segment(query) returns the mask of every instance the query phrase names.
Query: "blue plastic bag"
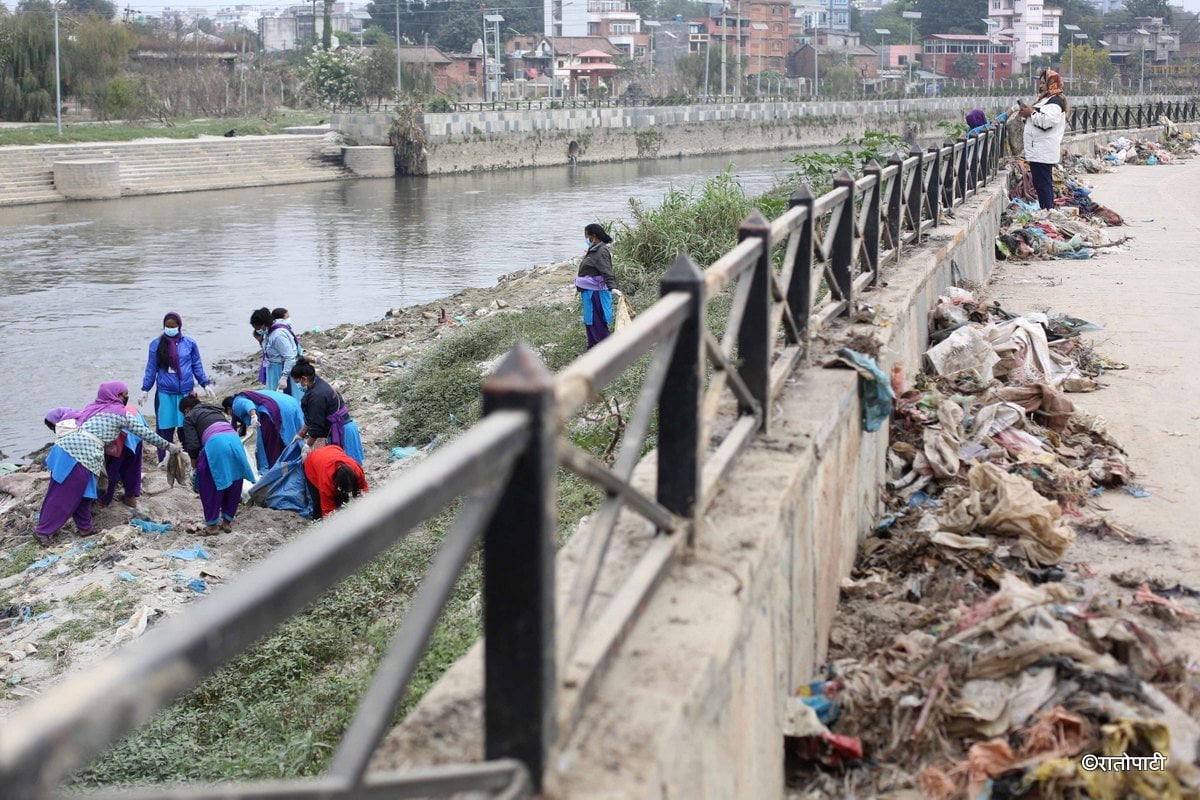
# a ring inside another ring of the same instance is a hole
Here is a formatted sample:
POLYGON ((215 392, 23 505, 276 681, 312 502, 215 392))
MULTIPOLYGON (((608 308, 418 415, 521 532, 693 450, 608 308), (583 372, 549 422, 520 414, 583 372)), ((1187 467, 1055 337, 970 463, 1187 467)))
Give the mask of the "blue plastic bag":
POLYGON ((250 491, 250 499, 253 504, 279 510, 292 511, 306 517, 312 517, 311 500, 303 470, 303 459, 300 441, 293 441, 284 450, 275 464, 263 473, 250 491))

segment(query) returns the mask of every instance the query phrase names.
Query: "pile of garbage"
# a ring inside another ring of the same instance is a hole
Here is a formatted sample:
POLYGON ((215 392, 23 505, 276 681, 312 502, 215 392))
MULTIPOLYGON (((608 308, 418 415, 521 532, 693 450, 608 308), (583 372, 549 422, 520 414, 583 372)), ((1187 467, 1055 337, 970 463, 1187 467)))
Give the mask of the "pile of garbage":
POLYGON ((787 722, 799 771, 790 778, 803 797, 871 796, 874 792, 907 790, 919 798, 1174 798, 1199 796, 1200 772, 1194 765, 1200 740, 1197 666, 1177 645, 1177 629, 1197 616, 1173 597, 1200 595, 1185 586, 1168 587, 1132 570, 1102 576, 1093 565, 1063 561, 1068 547, 1078 537, 1129 537, 1099 514, 1096 497, 1113 490, 1144 496, 1120 446, 1107 432, 1103 420, 1078 408, 1070 394, 1096 390, 1105 371, 1125 367, 1097 354, 1078 334, 1097 327, 1068 315, 1011 314, 960 288, 938 299, 925 369, 910 387, 899 364, 890 377, 897 399, 888 460, 887 512, 866 542, 843 591, 825 672, 790 698, 787 722))
POLYGON ((1162 143, 1133 137, 1120 137, 1108 143, 1100 155, 1104 161, 1114 166, 1142 164, 1151 166, 1172 163, 1200 153, 1200 142, 1191 133, 1178 133, 1176 136, 1164 139, 1162 143))
POLYGON ((996 256, 1002 260, 1024 260, 1064 258, 1085 259, 1093 257, 1099 249, 1121 245, 1127 237, 1114 235, 1106 229, 1123 225, 1124 219, 1113 210, 1097 203, 1091 198, 1091 189, 1072 177, 1070 171, 1076 168, 1070 160, 1054 168, 1056 207, 1045 211, 1039 207, 1027 163, 1016 161, 1011 167, 1009 188, 1010 204, 1002 214, 1000 232, 996 240, 996 256))

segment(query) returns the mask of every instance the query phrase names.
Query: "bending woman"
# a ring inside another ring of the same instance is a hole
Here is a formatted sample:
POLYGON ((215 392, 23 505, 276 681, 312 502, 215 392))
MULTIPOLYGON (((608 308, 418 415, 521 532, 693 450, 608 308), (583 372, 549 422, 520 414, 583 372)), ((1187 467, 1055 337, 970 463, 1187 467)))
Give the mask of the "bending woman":
POLYGON ((608 246, 613 240, 598 223, 590 223, 584 230, 587 249, 579 264, 575 285, 581 296, 582 304, 582 317, 587 336, 587 350, 610 335, 610 327, 613 321, 613 292, 616 288, 616 277, 613 271, 611 252, 608 246))
POLYGON ((262 337, 262 356, 258 378, 268 389, 289 393, 298 400, 301 395, 300 389, 290 379, 290 373, 299 355, 299 347, 298 340, 286 322, 273 319, 271 310, 264 307, 253 312, 250 321, 255 333, 262 337))
POLYGON ((180 401, 180 410, 184 415, 183 442, 196 470, 197 484, 203 509, 205 529, 202 535, 214 535, 220 530, 230 531, 241 499, 242 481, 255 479, 240 439, 218 405, 200 404, 195 396, 187 396, 180 401))
POLYGON ((357 497, 368 490, 366 478, 360 464, 346 454, 342 448, 335 445, 329 445, 311 452, 304 461, 304 471, 313 509, 312 519, 319 519, 341 507, 353 497, 357 497))
POLYGON ((72 518, 80 535, 87 536, 92 534, 92 501, 97 498, 97 479, 104 467, 105 446, 116 441, 123 432, 132 432, 158 447, 178 452, 181 446, 166 441, 127 409, 128 389, 122 381, 111 381, 100 385, 96 399, 76 415, 77 429, 62 435, 47 455, 46 464, 51 474, 51 482, 44 500, 35 533, 44 544, 72 518))
POLYGON ((244 435, 247 428, 257 429, 256 464, 260 474, 275 464, 286 445, 292 441, 304 425, 301 403, 288 393, 272 391, 247 391, 223 398, 222 405, 225 411, 240 428, 239 433, 244 435))
POLYGON ((312 364, 302 357, 292 369, 291 376, 306 390, 301 402, 305 424, 296 438, 304 438, 311 448, 316 449, 328 444, 338 445, 361 466, 363 462, 364 453, 360 434, 357 425, 350 416, 342 396, 331 387, 329 383, 318 377, 312 364))
MULTIPOLYGON (((142 395, 137 405, 143 406, 151 387, 157 386, 154 401, 156 431, 161 438, 169 442, 174 440, 176 432, 183 424, 183 418, 178 406, 183 397, 194 393, 197 382, 211 396, 215 396, 215 388, 205 373, 198 346, 191 338, 183 335, 181 316, 172 310, 164 316, 162 334, 150 342, 148 359, 142 385, 142 395)), ((160 446, 156 455, 160 463, 164 460, 165 450, 160 446)))

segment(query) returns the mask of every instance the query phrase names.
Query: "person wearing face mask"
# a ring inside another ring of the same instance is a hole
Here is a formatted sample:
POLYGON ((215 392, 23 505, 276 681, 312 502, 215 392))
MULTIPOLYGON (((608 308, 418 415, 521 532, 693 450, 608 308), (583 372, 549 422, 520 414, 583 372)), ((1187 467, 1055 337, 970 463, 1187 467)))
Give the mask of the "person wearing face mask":
POLYGON ((274 319, 270 310, 263 306, 252 313, 250 321, 256 335, 262 337, 262 352, 258 380, 269 389, 288 393, 298 400, 303 392, 290 378, 290 373, 299 355, 298 341, 288 325, 274 319))
POLYGON ((195 469, 197 489, 201 500, 205 527, 201 535, 214 535, 221 531, 230 532, 239 506, 243 481, 254 481, 255 477, 239 437, 226 418, 222 408, 214 404, 201 404, 195 396, 189 396, 180 401, 180 410, 184 417, 182 432, 183 448, 188 454, 195 469))
POLYGON ((1055 192, 1053 180, 1053 167, 1060 162, 1062 141, 1066 127, 1069 108, 1060 74, 1050 69, 1043 69, 1038 78, 1039 97, 1032 105, 1021 108, 1018 115, 1027 121, 1024 130, 1024 153, 1029 164, 1032 180, 1037 193, 1040 208, 1047 210, 1055 208, 1055 192))
MULTIPOLYGON (((105 449, 127 433, 138 436, 156 446, 178 453, 180 445, 168 442, 152 431, 128 405, 128 388, 121 381, 109 381, 100 386, 95 400, 79 412, 58 408, 51 413, 58 424, 68 417, 75 421, 75 429, 63 431, 47 455, 46 462, 51 478, 39 515, 34 535, 45 545, 70 519, 74 519, 79 536, 92 535, 92 503, 98 496, 98 478, 105 469, 105 449)), ((126 493, 131 489, 126 482, 126 493)))
POLYGON ((312 364, 301 357, 291 371, 292 378, 303 386, 306 390, 301 402, 305 423, 295 438, 305 440, 308 448, 317 449, 328 444, 338 445, 356 462, 361 466, 364 459, 364 452, 360 433, 346 406, 343 398, 328 382, 318 377, 312 364))
POLYGON ((616 277, 613 270, 611 252, 608 246, 613 240, 600 224, 592 223, 584 228, 587 249, 579 264, 575 284, 582 301, 582 318, 587 337, 587 350, 609 336, 614 317, 613 310, 613 297, 616 290, 616 277))
MULTIPOLYGON (((181 315, 171 310, 164 316, 162 334, 150 342, 148 358, 138 405, 144 406, 151 387, 158 387, 154 398, 155 424, 159 437, 168 442, 174 441, 177 430, 183 426, 183 416, 179 409, 179 403, 182 398, 195 392, 197 384, 210 396, 215 396, 215 386, 205 373, 198 346, 192 338, 183 335, 181 315)), ((162 464, 166 451, 159 445, 157 452, 158 463, 162 464)))
POLYGON ((287 393, 266 390, 258 391, 247 390, 223 399, 222 407, 242 436, 250 429, 257 430, 256 455, 257 468, 261 474, 275 464, 284 449, 293 439, 304 423, 300 402, 287 393))

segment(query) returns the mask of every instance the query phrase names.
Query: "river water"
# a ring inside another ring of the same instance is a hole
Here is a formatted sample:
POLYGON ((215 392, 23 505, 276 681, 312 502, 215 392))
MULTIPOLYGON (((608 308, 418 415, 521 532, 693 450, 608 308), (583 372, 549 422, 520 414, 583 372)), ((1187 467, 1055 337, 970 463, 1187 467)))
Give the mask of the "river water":
POLYGON ((254 351, 248 321, 253 308, 287 306, 297 331, 378 320, 388 308, 423 303, 468 287, 488 287, 501 274, 578 255, 583 249, 582 229, 588 222, 629 217, 629 198, 655 205, 670 187, 690 188, 728 167, 750 194, 766 190, 788 167, 781 152, 411 178, 360 180, 0 208, 0 384, 6 399, 0 406, 0 451, 19 458, 49 440, 41 418, 51 406, 85 406, 102 380, 123 379, 137 398, 151 340, 159 334, 166 310, 180 311, 186 333, 197 340, 206 365, 254 351))

